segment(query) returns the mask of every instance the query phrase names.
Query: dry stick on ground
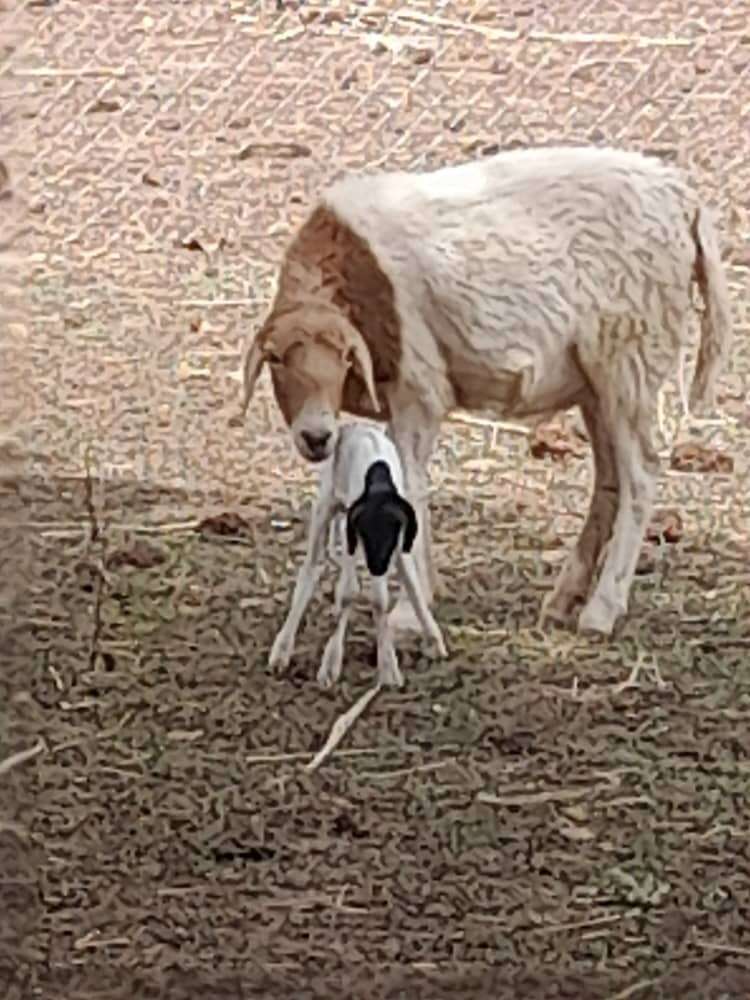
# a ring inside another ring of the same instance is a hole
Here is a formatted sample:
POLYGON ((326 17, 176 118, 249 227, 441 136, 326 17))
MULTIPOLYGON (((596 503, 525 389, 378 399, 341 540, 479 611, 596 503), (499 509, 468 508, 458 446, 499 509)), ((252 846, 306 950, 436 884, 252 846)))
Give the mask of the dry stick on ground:
POLYGON ((339 717, 335 722, 323 747, 305 767, 306 771, 313 771, 323 762, 336 747, 344 736, 380 690, 381 685, 377 684, 365 692, 350 709, 339 717))
POLYGON ((16 752, 0 762, 0 776, 9 771, 14 767, 21 764, 37 755, 46 748, 44 741, 40 739, 34 746, 28 749, 16 752))
POLYGON ((750 956, 750 948, 744 947, 737 945, 710 942, 702 939, 694 938, 693 943, 698 947, 723 953, 746 956, 750 956))
MULTIPOLYGON (((99 649, 99 641, 102 629, 101 615, 102 611, 104 586, 107 581, 104 566, 106 554, 106 545, 103 541, 100 556, 95 562, 96 576, 96 582, 94 592, 94 604, 92 614, 93 620, 88 662, 89 669, 93 669, 99 649)), ((90 529, 89 544, 93 545, 103 538, 102 530, 99 521, 93 495, 93 485, 89 457, 89 449, 87 449, 84 460, 85 472, 85 505, 90 529)))
POLYGON ((629 1000, 629 998, 634 997, 638 992, 656 984, 661 977, 643 979, 629 986, 608 998, 608 1000, 629 1000))
POLYGON ((519 41, 523 36, 531 41, 549 42, 564 44, 619 43, 634 43, 640 47, 684 47, 692 45, 694 40, 686 37, 668 36, 647 36, 622 33, 552 32, 533 30, 523 35, 519 30, 506 30, 469 22, 463 22, 440 16, 407 9, 403 11, 396 11, 391 15, 393 20, 410 21, 448 29, 452 28, 460 32, 471 32, 479 34, 486 38, 501 41, 519 41))
POLYGON ((608 694, 620 694, 629 689, 639 686, 639 681, 642 670, 646 670, 652 677, 656 686, 660 690, 665 690, 668 685, 661 676, 657 662, 654 658, 650 663, 646 661, 645 655, 640 651, 628 677, 623 681, 610 686, 605 686, 604 692, 593 688, 579 694, 578 689, 578 680, 577 675, 574 679, 570 693, 573 698, 580 701, 595 700, 604 697, 608 694))
POLYGON ((541 688, 543 695, 563 696, 579 702, 587 702, 603 700, 612 695, 617 695, 638 686, 642 672, 650 674, 658 690, 665 690, 670 684, 662 678, 656 658, 648 662, 645 653, 639 652, 636 660, 632 667, 629 675, 625 680, 609 685, 592 685, 584 691, 579 690, 577 674, 574 678, 570 689, 562 688, 555 685, 546 685, 541 688))
POLYGON ((584 786, 579 788, 567 788, 529 792, 510 793, 504 796, 480 791, 475 798, 478 802, 489 805, 508 806, 521 806, 551 802, 568 802, 591 797, 595 792, 605 790, 601 787, 584 786))
POLYGON ((526 426, 492 418, 475 416, 458 411, 452 413, 446 418, 448 423, 459 423, 463 424, 489 428, 495 431, 501 431, 522 436, 529 436, 532 432, 532 428, 526 426))
MULTIPOLYGON (((416 745, 406 744, 395 747, 385 747, 381 746, 349 749, 332 751, 330 755, 334 755, 342 757, 349 757, 393 753, 403 754, 420 752, 422 748, 416 745)), ((245 763, 250 765, 261 764, 275 764, 310 759, 314 756, 307 752, 281 753, 269 753, 254 754, 245 758, 245 763)))
POLYGON ((29 77, 56 78, 73 77, 77 78, 102 76, 115 77, 127 77, 128 71, 122 67, 88 67, 81 69, 47 67, 16 68, 11 71, 13 77, 29 77))

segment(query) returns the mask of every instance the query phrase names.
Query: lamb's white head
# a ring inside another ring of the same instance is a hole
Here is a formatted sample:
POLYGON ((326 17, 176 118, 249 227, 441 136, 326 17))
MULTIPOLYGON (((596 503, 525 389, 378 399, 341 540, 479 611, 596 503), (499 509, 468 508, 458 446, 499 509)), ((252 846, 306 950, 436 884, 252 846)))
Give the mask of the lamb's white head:
POLYGON ((334 308, 314 303, 303 303, 274 316, 262 327, 246 355, 243 371, 244 389, 243 414, 247 408, 264 363, 269 365, 276 400, 299 453, 306 460, 317 463, 329 458, 335 449, 346 380, 352 373, 362 381, 376 413, 380 408, 375 390, 372 362, 368 348, 358 331, 334 308))

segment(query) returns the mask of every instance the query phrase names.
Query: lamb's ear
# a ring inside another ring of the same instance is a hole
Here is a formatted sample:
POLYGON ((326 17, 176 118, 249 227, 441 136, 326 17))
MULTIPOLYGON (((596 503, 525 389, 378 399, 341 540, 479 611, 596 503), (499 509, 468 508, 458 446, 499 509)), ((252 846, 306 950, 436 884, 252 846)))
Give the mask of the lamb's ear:
POLYGON ((346 528, 348 555, 353 556, 356 550, 357 544, 357 522, 365 507, 365 500, 359 500, 352 504, 347 513, 346 528))
POLYGON ((244 417, 253 394, 254 388, 265 361, 265 356, 262 341, 262 332, 258 333, 246 353, 243 364, 243 399, 240 416, 244 417))
POLYGON ((402 551, 408 553, 411 551, 418 532, 418 524, 415 512, 411 504, 404 498, 399 495, 394 501, 397 505, 403 516, 404 532, 402 547, 402 551))
POLYGON ((364 340, 358 332, 352 331, 354 335, 350 337, 350 345, 349 354, 354 367, 365 384, 373 409, 377 415, 382 411, 375 387, 374 374, 370 352, 364 340))

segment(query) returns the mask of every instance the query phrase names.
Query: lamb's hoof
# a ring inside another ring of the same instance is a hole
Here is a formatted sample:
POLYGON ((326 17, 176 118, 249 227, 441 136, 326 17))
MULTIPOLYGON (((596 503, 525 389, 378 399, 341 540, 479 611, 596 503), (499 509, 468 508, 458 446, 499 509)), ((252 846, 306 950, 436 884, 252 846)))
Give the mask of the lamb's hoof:
POLYGON ((422 626, 410 602, 406 601, 398 600, 396 604, 389 615, 389 625, 394 634, 415 633, 420 633, 422 630, 422 626))
POLYGON ((432 652, 433 658, 440 659, 447 659, 449 654, 443 637, 441 633, 438 633, 434 638, 432 644, 432 652))
POLYGON ((317 674, 317 680, 319 685, 325 689, 331 688, 338 680, 341 674, 343 654, 343 650, 336 644, 334 635, 326 645, 320 667, 317 674))
POLYGON ((288 666, 292 656, 293 650, 293 640, 289 640, 282 632, 277 635, 270 653, 268 663, 270 669, 280 668, 284 669, 288 666))
POLYGON ((378 667, 378 682, 381 686, 401 688, 405 681, 398 665, 395 649, 391 648, 381 655, 378 667))
POLYGON ((625 613, 625 609, 617 606, 614 602, 595 595, 584 607, 578 619, 577 630, 579 634, 590 633, 605 637, 610 637, 619 618, 625 613))

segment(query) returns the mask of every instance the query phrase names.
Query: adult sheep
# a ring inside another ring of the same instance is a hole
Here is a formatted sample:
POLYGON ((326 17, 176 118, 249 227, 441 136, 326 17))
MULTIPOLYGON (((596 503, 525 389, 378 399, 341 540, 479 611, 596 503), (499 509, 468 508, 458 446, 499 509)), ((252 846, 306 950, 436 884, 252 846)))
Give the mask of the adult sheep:
POLYGON ((627 609, 629 593, 654 499, 660 464, 652 439, 659 389, 677 364, 688 338, 692 286, 695 282, 704 301, 700 343, 690 397, 691 409, 713 404, 715 384, 731 344, 731 308, 715 230, 705 206, 677 168, 641 154, 610 149, 555 147, 505 152, 483 160, 420 173, 396 172, 346 176, 328 188, 287 247, 272 307, 244 358, 244 414, 264 363, 270 367, 275 397, 301 456, 316 463, 333 454, 340 411, 388 421, 403 459, 408 496, 423 527, 413 554, 429 602, 437 580, 431 563, 427 468, 443 418, 453 409, 490 410, 507 420, 540 419, 576 405, 580 408, 592 446, 595 477, 587 520, 542 608, 542 617, 565 622, 583 601, 577 627, 607 635, 627 609))

